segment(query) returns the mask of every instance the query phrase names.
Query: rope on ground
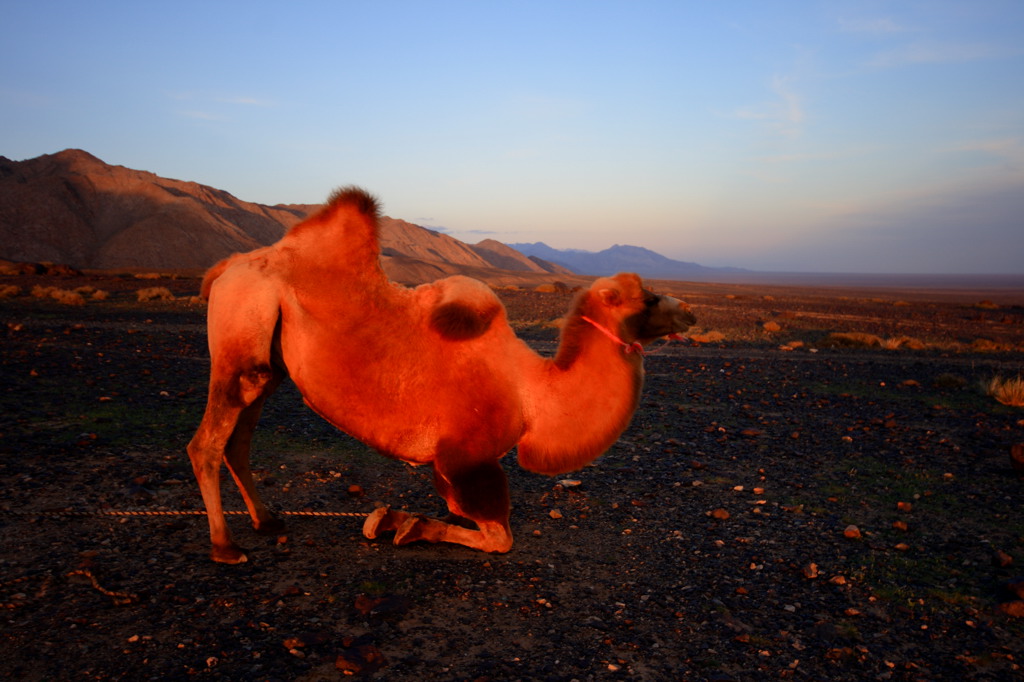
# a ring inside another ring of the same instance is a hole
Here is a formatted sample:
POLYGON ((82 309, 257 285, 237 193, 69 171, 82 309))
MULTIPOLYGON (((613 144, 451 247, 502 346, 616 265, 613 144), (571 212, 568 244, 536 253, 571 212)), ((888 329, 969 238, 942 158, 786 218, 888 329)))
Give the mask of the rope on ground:
MULTIPOLYGON (((103 587, 89 569, 79 569, 68 572, 65 577, 70 578, 81 576, 88 579, 96 590, 112 599, 113 603, 118 606, 127 605, 138 599, 138 594, 109 590, 103 587)), ((16 586, 26 586, 32 580, 40 579, 40 585, 33 596, 37 599, 44 597, 53 583, 53 578, 50 574, 23 576, 0 584, 0 588, 8 592, 16 586)), ((9 596, 7 601, 0 602, 0 608, 7 609, 16 609, 25 606, 30 596, 22 592, 9 596)))
MULTIPOLYGON (((170 516, 207 516, 206 510, 117 510, 95 511, 79 511, 65 510, 41 511, 0 510, 0 515, 21 516, 84 517, 102 517, 106 516, 121 517, 170 516)), ((274 511, 277 515, 288 516, 317 517, 369 517, 369 512, 345 512, 307 511, 274 511)), ((224 515, 247 515, 248 511, 225 510, 224 515)))
POLYGON ((132 593, 111 591, 102 587, 90 571, 83 569, 71 571, 66 577, 81 576, 87 577, 91 582, 94 588, 103 594, 112 598, 114 605, 126 605, 137 599, 137 595, 132 593))

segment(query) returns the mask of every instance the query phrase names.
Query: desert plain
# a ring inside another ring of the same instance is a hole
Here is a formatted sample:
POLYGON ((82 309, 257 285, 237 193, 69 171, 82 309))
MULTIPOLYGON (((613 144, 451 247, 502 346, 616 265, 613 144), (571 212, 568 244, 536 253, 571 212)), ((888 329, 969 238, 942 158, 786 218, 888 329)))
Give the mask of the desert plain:
MULTIPOLYGON (((203 309, 196 275, 96 272, 69 276, 2 276, 0 422, 0 676, 10 679, 330 680, 352 675, 385 680, 831 680, 1015 679, 1024 660, 1024 486, 1012 464, 1011 449, 1024 441, 1024 408, 1001 403, 986 390, 993 378, 1014 379, 1024 370, 1024 292, 1017 290, 843 288, 653 282, 654 289, 686 299, 699 319, 689 341, 652 348, 641 406, 620 441, 590 467, 552 479, 521 471, 512 452, 504 459, 512 490, 515 545, 508 554, 490 555, 451 545, 407 545, 362 538, 360 517, 379 504, 442 515, 429 471, 387 460, 318 419, 287 385, 269 402, 255 440, 253 462, 264 497, 288 515, 285 535, 255 536, 244 516, 228 517, 239 542, 251 550, 249 563, 230 567, 209 562, 206 524, 201 503, 185 450, 204 408, 208 363, 203 309), (111 515, 123 511, 162 512, 151 516, 111 515)), ((557 323, 573 295, 562 287, 498 287, 516 331, 542 354, 555 351, 557 323)), ((228 508, 243 508, 230 480, 223 487, 228 508)))

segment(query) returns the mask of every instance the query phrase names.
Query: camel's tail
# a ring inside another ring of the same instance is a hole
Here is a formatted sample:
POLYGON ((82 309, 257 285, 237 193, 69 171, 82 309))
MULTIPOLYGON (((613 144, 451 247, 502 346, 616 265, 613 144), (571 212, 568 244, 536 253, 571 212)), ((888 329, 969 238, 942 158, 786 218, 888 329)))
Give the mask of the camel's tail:
POLYGON ((201 285, 200 296, 205 300, 209 300, 210 292, 214 282, 236 259, 245 254, 240 254, 236 253, 220 261, 211 267, 205 274, 201 285))

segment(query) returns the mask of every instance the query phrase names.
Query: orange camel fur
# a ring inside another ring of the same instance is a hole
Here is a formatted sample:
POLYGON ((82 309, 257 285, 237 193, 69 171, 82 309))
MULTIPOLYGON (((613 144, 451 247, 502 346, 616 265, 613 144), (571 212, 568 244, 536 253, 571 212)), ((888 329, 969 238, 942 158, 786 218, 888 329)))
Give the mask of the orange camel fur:
POLYGON ((506 552, 512 545, 507 481, 499 459, 516 446, 521 467, 550 475, 580 468, 610 447, 628 424, 636 407, 643 378, 642 356, 627 346, 684 331, 696 320, 681 302, 646 291, 637 275, 626 274, 600 279, 577 297, 565 321, 558 351, 552 359, 539 356, 517 337, 507 323, 504 307, 487 285, 460 275, 410 289, 388 281, 379 263, 377 200, 357 187, 335 191, 323 209, 295 227, 273 245, 227 258, 210 269, 202 285, 207 300, 211 372, 207 408, 188 451, 208 514, 213 560, 226 563, 246 562, 246 554, 232 540, 223 515, 219 478, 224 461, 241 491, 256 531, 275 534, 284 528, 258 497, 248 463, 252 435, 264 402, 287 376, 297 385, 307 405, 331 423, 386 455, 415 465, 432 464, 436 487, 452 513, 451 523, 387 508, 378 508, 363 525, 367 538, 395 530, 395 545, 420 540, 458 543, 485 551, 506 552))

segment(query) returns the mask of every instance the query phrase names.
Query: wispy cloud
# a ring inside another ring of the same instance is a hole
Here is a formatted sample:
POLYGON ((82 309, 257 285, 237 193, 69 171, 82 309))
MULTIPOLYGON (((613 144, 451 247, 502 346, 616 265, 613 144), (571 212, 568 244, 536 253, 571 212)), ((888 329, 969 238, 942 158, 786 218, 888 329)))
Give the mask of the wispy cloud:
POLYGON ((191 109, 178 110, 177 114, 185 118, 204 121, 223 122, 231 120, 229 113, 230 109, 224 105, 240 107, 255 107, 266 108, 276 106, 276 101, 245 96, 225 95, 214 95, 190 91, 166 92, 166 98, 179 103, 187 103, 195 107, 191 109))
POLYGON ((275 106, 276 102, 270 100, 251 97, 237 96, 214 97, 214 101, 221 103, 246 106, 269 107, 275 106))
POLYGON ((216 121, 220 122, 229 120, 226 116, 205 111, 191 110, 183 110, 178 112, 178 114, 186 118, 198 120, 212 121, 216 121))
POLYGON ((1002 58, 1019 54, 1020 50, 980 43, 967 44, 935 43, 915 43, 898 48, 878 53, 869 62, 869 66, 880 68, 891 68, 910 65, 927 64, 960 63, 1002 58))
POLYGON ((854 34, 864 34, 874 36, 888 35, 902 33, 910 30, 899 24, 895 21, 887 17, 865 19, 867 18, 853 18, 841 17, 838 22, 841 31, 845 33, 854 34))
POLYGON ((793 137, 800 134, 805 117, 802 97, 796 90, 793 77, 775 74, 771 82, 771 89, 776 96, 775 100, 758 105, 738 109, 733 113, 733 117, 743 120, 755 120, 764 122, 777 133, 789 137, 793 137))

